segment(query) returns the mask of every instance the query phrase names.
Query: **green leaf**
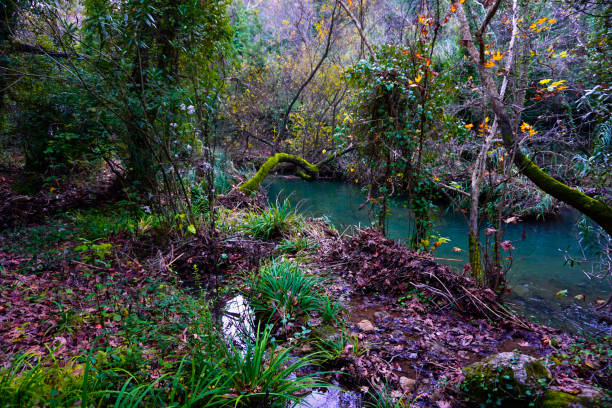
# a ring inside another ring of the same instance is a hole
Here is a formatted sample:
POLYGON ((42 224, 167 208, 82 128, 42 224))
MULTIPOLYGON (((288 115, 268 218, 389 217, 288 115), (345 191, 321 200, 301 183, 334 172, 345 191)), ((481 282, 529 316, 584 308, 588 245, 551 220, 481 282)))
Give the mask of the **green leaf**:
POLYGON ((195 235, 196 233, 196 229, 194 225, 192 224, 190 224, 187 228, 189 232, 190 232, 195 235))

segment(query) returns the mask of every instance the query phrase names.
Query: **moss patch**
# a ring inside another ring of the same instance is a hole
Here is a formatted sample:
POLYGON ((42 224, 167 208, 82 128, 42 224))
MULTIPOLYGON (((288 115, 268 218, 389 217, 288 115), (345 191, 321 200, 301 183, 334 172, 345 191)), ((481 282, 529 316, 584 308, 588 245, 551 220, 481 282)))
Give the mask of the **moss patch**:
POLYGON ((519 407, 533 406, 544 393, 544 384, 550 377, 550 373, 540 361, 525 355, 510 353, 501 353, 490 357, 483 361, 467 367, 463 370, 465 377, 461 387, 469 396, 470 400, 475 400, 486 406, 519 407))

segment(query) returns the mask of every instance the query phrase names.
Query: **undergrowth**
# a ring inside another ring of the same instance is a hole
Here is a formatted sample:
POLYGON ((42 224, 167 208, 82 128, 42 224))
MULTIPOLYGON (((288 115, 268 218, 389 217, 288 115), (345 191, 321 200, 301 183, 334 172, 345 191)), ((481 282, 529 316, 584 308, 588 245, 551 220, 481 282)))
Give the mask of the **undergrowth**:
POLYGON ((270 327, 260 331, 255 339, 247 342, 245 350, 228 343, 220 335, 214 334, 199 338, 205 343, 192 348, 188 354, 172 359, 162 369, 152 370, 152 362, 137 348, 93 352, 73 358, 61 364, 51 351, 45 358, 26 353, 16 356, 9 368, 0 369, 0 407, 56 407, 79 406, 87 407, 102 406, 127 407, 158 406, 187 407, 285 407, 290 402, 297 402, 305 390, 323 386, 314 374, 299 377, 295 374, 305 366, 314 364, 312 357, 298 358, 291 356, 288 349, 281 349, 271 338, 270 327))

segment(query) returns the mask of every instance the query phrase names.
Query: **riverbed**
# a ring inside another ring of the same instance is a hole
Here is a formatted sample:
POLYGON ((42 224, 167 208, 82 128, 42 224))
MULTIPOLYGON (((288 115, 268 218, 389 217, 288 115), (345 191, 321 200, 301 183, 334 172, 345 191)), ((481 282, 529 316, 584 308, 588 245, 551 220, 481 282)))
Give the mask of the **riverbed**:
MULTIPOLYGON (((580 267, 572 267, 565 264, 564 251, 576 257, 579 253, 577 242, 575 222, 578 216, 575 212, 567 210, 554 219, 543 222, 527 221, 505 225, 503 240, 510 240, 515 248, 512 252, 512 266, 507 276, 510 292, 505 299, 512 308, 536 322, 572 332, 582 332, 594 335, 604 334, 609 328, 598 321, 592 311, 592 302, 599 298, 606 298, 609 290, 605 282, 590 279, 580 267), (575 295, 584 295, 585 300, 575 300, 575 295), (556 294, 566 290, 566 294, 562 297, 556 294)), ((358 186, 342 182, 326 181, 307 182, 300 179, 286 178, 273 178, 265 185, 270 202, 288 197, 303 215, 314 217, 327 217, 334 226, 340 230, 356 226, 367 227, 372 225, 367 206, 360 208, 365 199, 365 195, 358 186)), ((435 251, 434 256, 460 272, 468 261, 467 240, 467 222, 462 214, 441 211, 436 220, 435 227, 437 234, 451 240, 435 251)), ((399 241, 407 241, 413 217, 400 201, 392 203, 388 226, 388 236, 399 241)))

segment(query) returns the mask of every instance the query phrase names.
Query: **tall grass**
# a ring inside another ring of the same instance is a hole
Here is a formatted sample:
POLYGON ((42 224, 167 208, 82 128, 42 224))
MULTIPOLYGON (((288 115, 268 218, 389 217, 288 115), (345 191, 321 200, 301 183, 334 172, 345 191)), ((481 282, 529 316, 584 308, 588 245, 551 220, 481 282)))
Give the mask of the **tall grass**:
POLYGON ((15 358, 10 368, 0 370, 0 407, 27 407, 112 406, 118 408, 153 407, 158 406, 187 407, 283 407, 300 400, 299 394, 311 388, 325 386, 317 381, 315 374, 300 377, 296 376, 296 371, 313 364, 314 358, 308 357, 302 359, 291 357, 289 349, 280 349, 271 339, 271 327, 257 333, 256 338, 246 341, 246 350, 227 343, 220 336, 213 334, 206 340, 209 344, 202 349, 195 349, 165 370, 163 374, 154 378, 148 371, 150 362, 144 359, 137 361, 135 367, 126 367, 122 357, 108 358, 97 358, 90 353, 85 363, 78 363, 74 360, 62 366, 50 355, 43 359, 30 354, 24 354, 15 358))
POLYGON ((245 350, 232 346, 224 350, 226 362, 223 373, 230 380, 235 406, 244 407, 284 407, 300 401, 299 394, 312 388, 326 386, 317 380, 316 374, 297 377, 296 372, 305 367, 314 363, 312 357, 296 358, 290 355, 290 349, 285 348, 281 349, 271 339, 271 327, 267 326, 263 331, 258 329, 255 341, 247 342, 245 350))

